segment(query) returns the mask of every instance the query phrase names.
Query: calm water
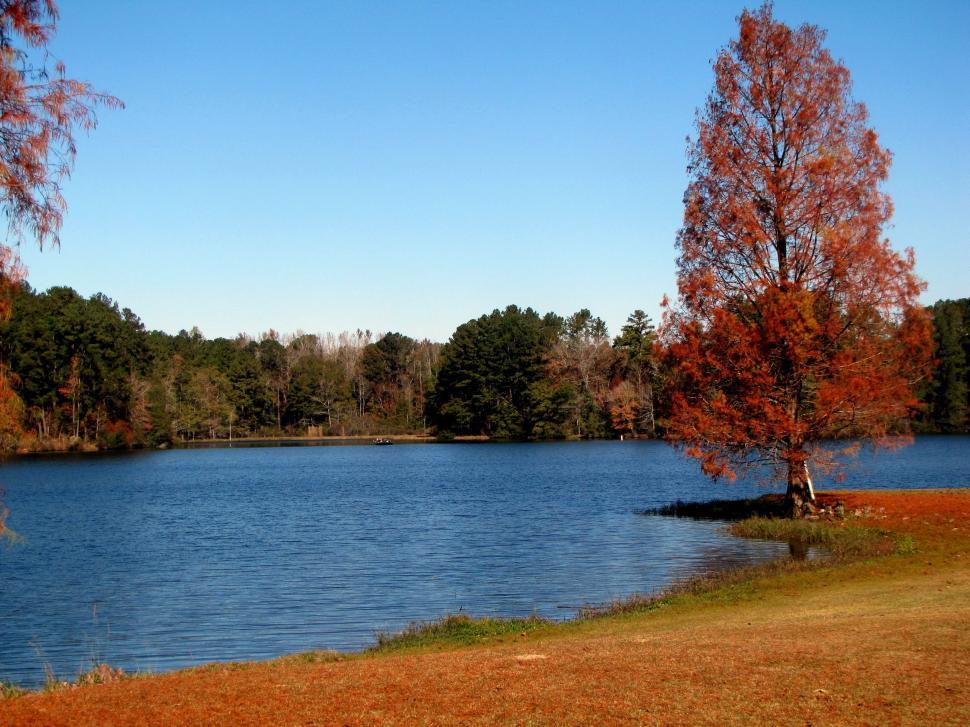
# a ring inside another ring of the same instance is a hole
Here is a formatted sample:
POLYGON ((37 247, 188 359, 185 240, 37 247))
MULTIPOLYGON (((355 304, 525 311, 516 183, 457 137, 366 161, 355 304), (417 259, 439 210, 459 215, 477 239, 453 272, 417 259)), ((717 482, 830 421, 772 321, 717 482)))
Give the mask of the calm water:
MULTIPOLYGON (((671 502, 753 494, 765 490, 749 483, 711 487, 692 464, 656 441, 543 444, 435 445, 218 449, 19 459, 0 466, 12 528, 26 537, 25 544, 0 548, 0 677, 31 686, 42 682, 45 660, 61 678, 72 678, 95 658, 132 670, 163 670, 212 660, 265 658, 305 649, 357 649, 372 642, 376 631, 459 610, 475 614, 571 616, 576 605, 657 589, 679 577, 786 554, 787 545, 731 539, 720 524, 637 515, 634 511, 671 502)), ((897 487, 970 486, 970 437, 921 438, 914 447, 874 458, 866 454, 843 486, 897 487)))

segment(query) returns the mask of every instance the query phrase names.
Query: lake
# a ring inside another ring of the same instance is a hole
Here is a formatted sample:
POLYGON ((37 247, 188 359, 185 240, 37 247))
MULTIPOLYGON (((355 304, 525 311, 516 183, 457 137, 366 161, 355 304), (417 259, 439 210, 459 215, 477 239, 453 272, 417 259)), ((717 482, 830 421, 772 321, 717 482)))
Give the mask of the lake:
MULTIPOLYGON (((700 476, 697 466, 660 442, 607 442, 238 448, 9 459, 0 468, 10 514, 8 525, 26 538, 23 544, 0 547, 0 678, 33 687, 43 682, 45 663, 61 678, 72 679, 96 659, 133 671, 159 671, 215 660, 261 659, 308 649, 359 649, 373 642, 376 632, 457 611, 478 615, 571 617, 576 606, 658 589, 678 578, 784 555, 787 545, 730 538, 721 523, 638 515, 636 511, 676 501, 748 496, 767 490, 754 482, 714 485, 700 476)), ((970 487, 970 437, 923 437, 912 447, 875 456, 864 453, 841 487, 970 487)))

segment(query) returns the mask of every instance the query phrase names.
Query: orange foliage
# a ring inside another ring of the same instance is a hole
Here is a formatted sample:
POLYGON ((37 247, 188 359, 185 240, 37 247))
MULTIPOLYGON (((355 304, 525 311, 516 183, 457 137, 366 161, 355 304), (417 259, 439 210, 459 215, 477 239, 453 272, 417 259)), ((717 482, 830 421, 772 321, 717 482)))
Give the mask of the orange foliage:
POLYGON ((130 425, 126 422, 122 420, 113 420, 107 422, 104 427, 100 437, 100 444, 106 448, 112 449, 123 448, 130 448, 135 441, 135 437, 130 425))
MULTIPOLYGON (((96 126, 95 106, 122 107, 123 103, 115 97, 94 91, 90 84, 67 78, 64 64, 57 62, 50 70, 46 45, 54 33, 58 12, 54 0, 3 0, 0 4, 0 205, 8 221, 9 235, 19 243, 28 233, 43 248, 46 243, 57 245, 66 204, 61 192, 61 183, 70 173, 76 152, 73 134, 75 128, 90 130, 96 126), (18 38, 24 47, 14 45, 18 38)), ((10 316, 11 294, 24 276, 16 254, 9 246, 0 244, 0 321, 10 316)), ((16 399, 4 371, 0 371, 0 410, 0 428, 10 425, 9 408, 16 399)), ((4 526, 0 516, 0 533, 4 526)))
POLYGON ((25 276, 25 272, 15 251, 9 247, 0 244, 0 321, 7 320, 10 316, 11 312, 12 296, 25 276))
POLYGON ((607 400, 610 417, 613 428, 617 433, 624 434, 631 433, 635 431, 639 415, 639 400, 634 386, 629 381, 622 381, 608 391, 607 400))
MULTIPOLYGON (((59 62, 49 69, 46 45, 54 33, 58 10, 53 0, 4 0, 0 5, 0 165, 0 203, 8 222, 10 237, 19 243, 28 233, 43 248, 45 244, 57 244, 66 204, 61 192, 61 183, 70 173, 76 153, 73 131, 77 128, 89 130, 96 126, 95 106, 121 107, 122 103, 115 97, 94 91, 89 84, 66 77, 66 68, 59 62), (14 45, 18 38, 24 47, 14 45)), ((10 294, 23 277, 24 272, 14 251, 6 245, 0 245, 0 320, 10 314, 10 294)))
POLYGON ((93 107, 102 104, 112 107, 123 106, 117 98, 95 91, 89 84, 68 78, 63 64, 58 62, 52 70, 47 67, 46 46, 54 32, 58 11, 53 0, 8 0, 0 4, 0 128, 4 140, 0 148, 0 198, 7 214, 11 234, 18 239, 27 231, 42 247, 48 242, 56 245, 66 205, 60 190, 61 181, 70 173, 76 151, 73 134, 75 128, 92 129, 97 125, 93 107), (14 47, 13 40, 19 37, 26 49, 14 47))
POLYGON ((901 423, 918 406, 912 386, 928 374, 931 352, 930 323, 917 301, 924 284, 914 275, 914 253, 898 254, 881 234, 893 207, 879 186, 887 177, 891 157, 868 126, 866 108, 851 98, 849 72, 823 48, 824 32, 808 24, 794 30, 774 19, 770 3, 739 17, 739 37, 722 50, 714 63, 715 86, 697 120, 697 137, 690 146, 684 224, 678 235, 678 306, 666 312, 662 337, 673 370, 671 415, 666 424, 670 437, 702 461, 703 470, 713 477, 728 476, 745 463, 768 460, 788 467, 789 489, 805 486, 802 474, 809 456, 818 464, 822 456, 811 444, 827 437, 861 437, 880 441, 900 432, 901 423))
POLYGON ((7 370, 5 366, 0 363, 0 451, 6 451, 13 448, 24 433, 22 425, 24 410, 24 404, 13 388, 19 383, 18 377, 7 370))
MULTIPOLYGON (((16 375, 8 372, 5 366, 0 363, 0 452, 8 451, 17 446, 24 433, 22 426, 24 407, 23 402, 13 389, 18 382, 16 375)), ((5 532, 5 522, 8 510, 1 499, 0 502, 0 536, 5 532)), ((2 488, 0 488, 0 495, 2 495, 2 488)))

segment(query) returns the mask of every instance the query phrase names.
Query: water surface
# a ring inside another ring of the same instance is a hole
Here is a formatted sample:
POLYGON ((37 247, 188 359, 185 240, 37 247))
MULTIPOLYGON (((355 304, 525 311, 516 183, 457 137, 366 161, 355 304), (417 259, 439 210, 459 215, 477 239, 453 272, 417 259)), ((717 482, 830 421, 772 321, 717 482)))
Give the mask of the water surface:
MULTIPOLYGON (((358 649, 372 642, 376 631, 397 629, 409 622, 460 610, 473 614, 571 616, 575 606, 657 589, 692 574, 773 558, 788 552, 785 544, 739 540, 725 534, 722 524, 637 515, 635 511, 676 501, 754 495, 766 489, 754 482, 712 486, 693 464, 658 442, 592 442, 588 443, 364 446, 177 450, 110 455, 32 457, 7 461, 0 470, 11 515, 7 524, 26 538, 24 545, 0 548, 0 677, 31 686, 42 682, 45 661, 61 678, 72 678, 97 659, 131 670, 158 671, 219 659, 259 659, 307 649, 358 649)), ((897 453, 863 457, 842 487, 970 486, 970 437, 931 437, 897 453)))

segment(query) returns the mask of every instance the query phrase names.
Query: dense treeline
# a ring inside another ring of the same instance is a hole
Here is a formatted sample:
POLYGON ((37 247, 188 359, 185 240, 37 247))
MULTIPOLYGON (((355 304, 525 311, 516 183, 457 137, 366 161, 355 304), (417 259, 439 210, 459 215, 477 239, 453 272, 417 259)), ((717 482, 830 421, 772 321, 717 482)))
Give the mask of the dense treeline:
POLYGON ((429 412, 440 435, 471 434, 516 438, 607 437, 621 435, 653 435, 655 431, 655 400, 659 375, 653 355, 653 326, 642 310, 633 312, 619 337, 611 342, 604 322, 584 309, 564 319, 551 313, 541 317, 535 311, 512 306, 460 325, 442 351, 433 391, 429 400, 429 412))
MULTIPOLYGON (((25 285, 14 295, 12 318, 0 326, 0 449, 45 449, 154 446, 203 438, 291 435, 357 435, 434 432, 440 436, 483 435, 498 438, 591 438, 658 435, 665 414, 664 371, 656 358, 653 324, 642 311, 635 311, 613 339, 603 321, 585 309, 566 317, 511 306, 460 325, 445 345, 393 333, 374 335, 367 331, 337 334, 281 336, 272 330, 254 339, 244 335, 208 340, 196 329, 174 335, 146 330, 137 315, 100 294, 86 298, 63 286, 39 294, 25 285)), ((967 432, 970 347, 970 299, 937 302, 932 308, 937 346, 936 377, 923 388, 925 407, 919 426, 922 431, 967 432)))
POLYGON ((441 345, 393 333, 377 337, 366 331, 321 336, 302 334, 283 337, 271 330, 256 340, 243 336, 206 340, 197 329, 175 335, 146 330, 136 315, 99 294, 85 300, 70 288, 54 288, 38 294, 25 285, 14 297, 12 318, 0 327, 0 365, 4 374, 0 395, 0 436, 3 446, 30 449, 153 446, 191 439, 299 434, 346 435, 423 430, 425 399, 441 345))
POLYGON ((934 336, 936 347, 936 362, 933 379, 923 390, 923 399, 926 404, 922 419, 918 424, 923 431, 956 432, 970 432, 970 328, 970 298, 963 299, 939 301, 930 307, 934 325, 934 336))

